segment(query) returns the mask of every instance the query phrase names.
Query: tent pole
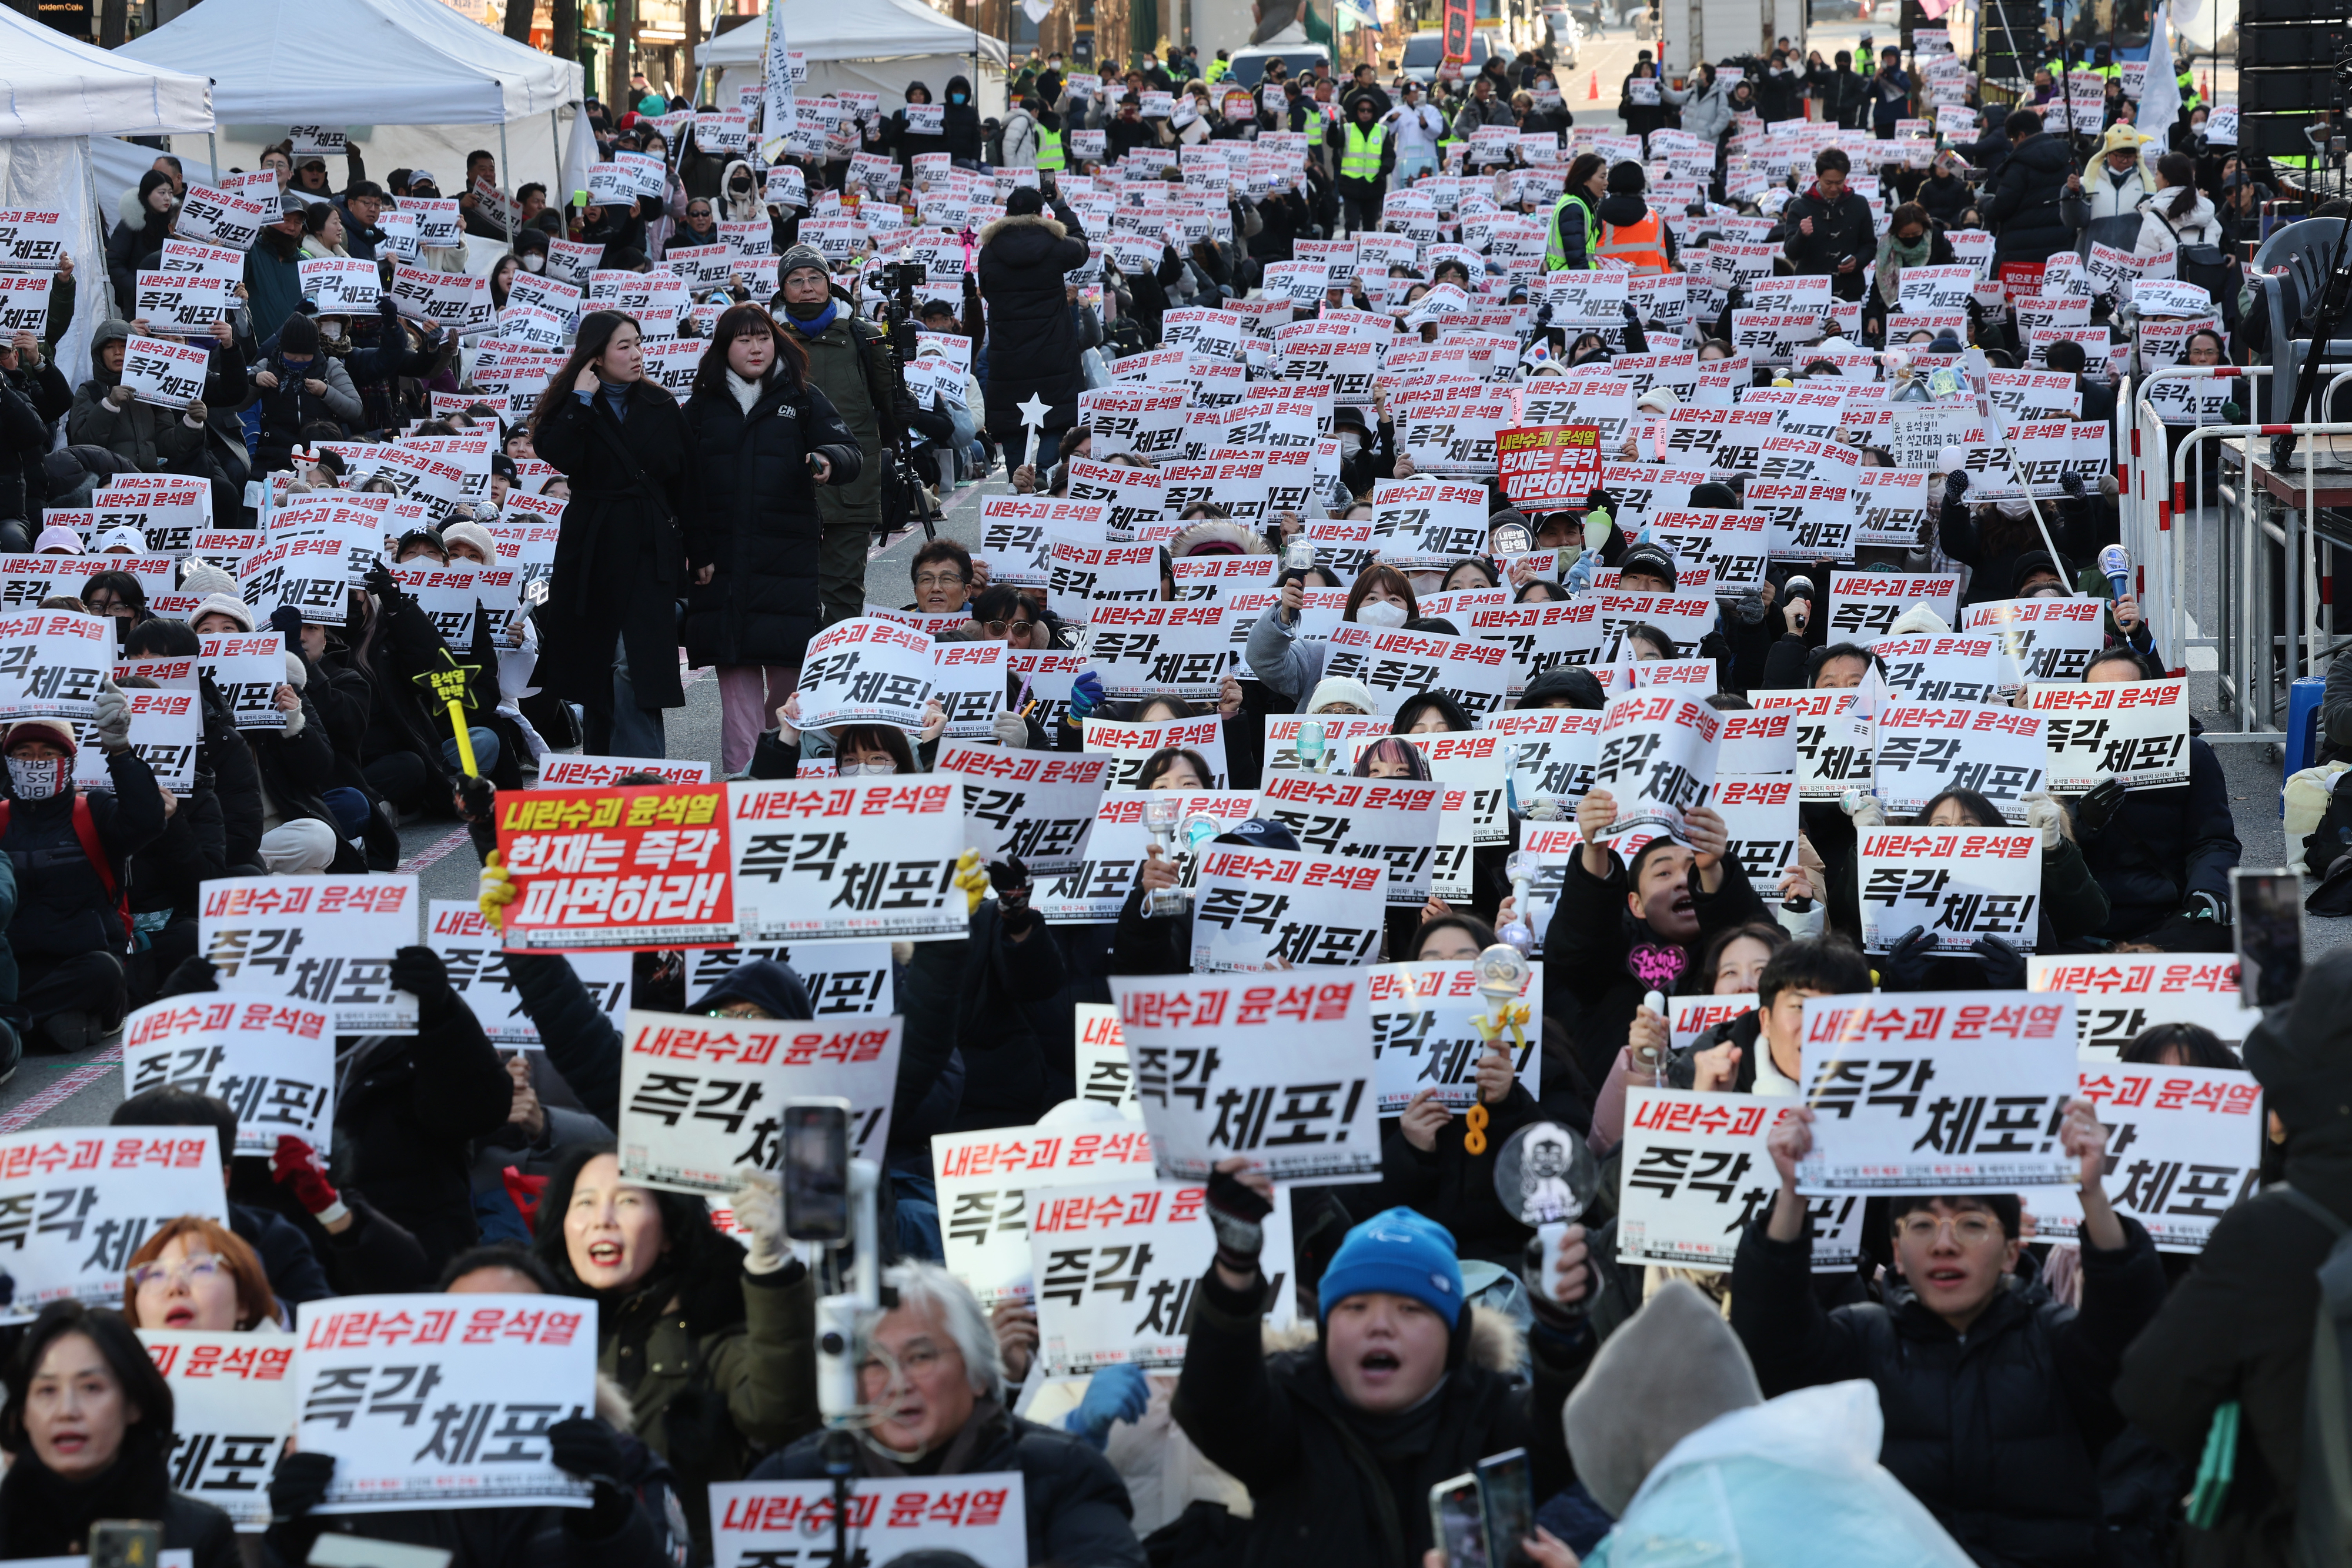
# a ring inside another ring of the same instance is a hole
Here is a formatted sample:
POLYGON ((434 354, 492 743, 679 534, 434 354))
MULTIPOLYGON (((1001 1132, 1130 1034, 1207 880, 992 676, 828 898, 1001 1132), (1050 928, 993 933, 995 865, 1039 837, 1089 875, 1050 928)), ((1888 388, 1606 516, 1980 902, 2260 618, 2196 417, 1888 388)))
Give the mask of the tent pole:
POLYGON ((221 172, 218 159, 215 132, 209 130, 206 133, 209 157, 211 165, 211 180, 216 183, 221 172))
POLYGON ((570 204, 570 192, 564 188, 565 164, 560 122, 560 109, 550 110, 551 138, 555 162, 555 178, 551 183, 551 190, 556 192, 562 198, 560 203, 551 203, 560 211, 570 204))
MULTIPOLYGON (((502 119, 499 127, 499 167, 506 178, 515 178, 509 153, 507 122, 502 119)), ((502 219, 510 253, 515 249, 515 233, 516 204, 509 203, 501 205, 502 219)), ((559 183, 561 171, 559 160, 559 183)))

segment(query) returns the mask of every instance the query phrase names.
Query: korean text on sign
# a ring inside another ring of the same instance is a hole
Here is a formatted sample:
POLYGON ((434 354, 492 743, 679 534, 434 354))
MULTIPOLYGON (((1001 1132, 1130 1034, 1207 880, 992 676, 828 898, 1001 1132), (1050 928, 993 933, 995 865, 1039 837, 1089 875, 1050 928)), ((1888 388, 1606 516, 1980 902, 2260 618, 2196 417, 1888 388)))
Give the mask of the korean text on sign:
POLYGON ((507 910, 507 946, 530 950, 709 946, 730 942, 738 929, 730 872, 724 785, 508 791, 497 802, 499 851, 520 893, 507 910))
MULTIPOLYGON (((2243 1070, 2172 1068, 2156 1064, 2089 1060, 2080 1067, 2078 1095, 2093 1103, 2105 1136, 2107 1175, 2102 1188, 2116 1210, 2138 1219, 2162 1251, 2200 1252, 2223 1212, 2258 1190, 2264 1124, 2262 1087, 2243 1070)), ((2032 1197, 2038 1234, 2070 1240, 2077 1237, 2082 1217, 2077 1191, 2063 1188, 2032 1197)))
POLYGON ((1029 1191, 1111 1179, 1150 1181, 1153 1171, 1150 1137, 1139 1120, 1056 1126, 1013 1127, 932 1134, 931 1146, 947 1266, 986 1306, 1032 1298, 1034 1285, 1029 1249, 1029 1191))
MULTIPOLYGON (((1736 1093, 1634 1088, 1627 1095, 1619 1201, 1621 1257, 1708 1272, 1727 1271, 1743 1233, 1772 1203, 1780 1185, 1765 1141, 1791 1103, 1736 1093)), ((1812 1264, 1816 1272, 1851 1270, 1859 1255, 1864 1198, 1857 1192, 1809 1197, 1813 1221, 1812 1264)))
POLYGON ((415 1033, 417 1026, 417 998, 391 986, 388 968, 397 949, 415 944, 419 907, 417 878, 399 875, 319 875, 207 881, 200 888, 198 951, 219 970, 221 989, 268 994, 326 1009, 339 1033, 415 1033))
POLYGON ((332 1118, 335 1036, 329 1013, 320 1006, 222 991, 179 996, 137 1009, 124 1021, 123 1040, 126 1098, 166 1086, 223 1100, 236 1115, 236 1154, 268 1155, 282 1134, 294 1136, 323 1152, 332 1118))
POLYGON ((241 1533, 265 1531, 272 1517, 267 1490, 275 1464, 294 1426, 296 1412, 291 1368, 294 1348, 291 1337, 250 1333, 142 1330, 139 1337, 174 1396, 168 1466, 173 1489, 224 1510, 241 1533))
POLYGON ((215 1129, 205 1126, 143 1129, 58 1128, 0 1135, 0 1265, 14 1280, 14 1294, 0 1322, 27 1322, 51 1301, 76 1300, 91 1306, 120 1306, 127 1262, 155 1229, 186 1213, 226 1222, 225 1195, 215 1177, 221 1167, 215 1129))
MULTIPOLYGON (((858 1479, 848 1507, 848 1540, 854 1563, 886 1564, 913 1552, 959 1552, 984 1568, 1030 1568, 1024 1476, 1018 1470, 928 1478, 858 1479)), ((720 1482, 709 1489, 714 1568, 779 1568, 831 1562, 836 1524, 831 1480, 720 1482)))
POLYGON ((738 782, 726 787, 736 919, 746 941, 793 941, 879 936, 910 941, 963 936, 969 927, 966 903, 951 878, 965 844, 962 780, 933 775, 877 780, 850 779, 805 783, 738 782))

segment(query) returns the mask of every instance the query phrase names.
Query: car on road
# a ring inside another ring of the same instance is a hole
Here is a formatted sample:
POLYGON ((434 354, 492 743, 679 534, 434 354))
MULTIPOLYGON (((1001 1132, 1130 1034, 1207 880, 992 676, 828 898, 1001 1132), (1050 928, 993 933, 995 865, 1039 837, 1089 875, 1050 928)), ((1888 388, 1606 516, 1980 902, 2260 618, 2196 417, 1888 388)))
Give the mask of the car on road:
MULTIPOLYGON (((1444 33, 1433 30, 1412 34, 1407 40, 1401 59, 1401 74, 1409 79, 1426 84, 1435 78, 1444 56, 1444 33)), ((1484 30, 1474 31, 1468 59, 1464 68, 1465 75, 1475 73, 1488 57, 1498 55, 1509 59, 1514 52, 1506 47, 1498 35, 1484 30)))

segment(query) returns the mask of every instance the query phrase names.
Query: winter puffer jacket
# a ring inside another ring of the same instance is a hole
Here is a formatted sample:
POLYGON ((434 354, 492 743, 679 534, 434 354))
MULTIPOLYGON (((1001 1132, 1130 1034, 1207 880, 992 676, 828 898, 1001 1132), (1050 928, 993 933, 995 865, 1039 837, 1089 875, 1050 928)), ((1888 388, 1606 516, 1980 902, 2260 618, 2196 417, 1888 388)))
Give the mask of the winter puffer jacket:
POLYGON ((1041 429, 1066 429, 1075 422, 1076 396, 1084 387, 1074 324, 1065 292, 1067 273, 1086 264, 1089 254, 1085 235, 1066 206, 1057 218, 1039 214, 1006 216, 983 228, 976 271, 988 318, 989 371, 986 385, 987 423, 991 429, 1018 428, 1022 418, 1017 406, 1034 396, 1049 408, 1041 429))
POLYGON ((1996 233, 1995 260, 2036 264, 2074 243, 2074 232, 2060 213, 2073 163, 2063 144, 2056 138, 2042 132, 2019 142, 1993 179, 1979 210, 1996 233))

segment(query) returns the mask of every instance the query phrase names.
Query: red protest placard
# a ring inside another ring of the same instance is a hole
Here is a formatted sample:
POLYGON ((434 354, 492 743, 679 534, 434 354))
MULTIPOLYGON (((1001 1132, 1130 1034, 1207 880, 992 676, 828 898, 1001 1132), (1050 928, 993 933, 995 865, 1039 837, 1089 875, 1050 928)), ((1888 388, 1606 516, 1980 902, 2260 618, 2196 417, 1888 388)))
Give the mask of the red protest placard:
POLYGON ((733 942, 736 927, 724 784, 697 786, 551 789, 509 792, 497 803, 499 851, 520 894, 507 911, 506 941, 509 948, 541 951, 715 946, 733 942))
POLYGON ((1496 431, 1496 448, 1500 481, 1512 504, 1545 511, 1580 506, 1601 481, 1601 456, 1597 426, 1587 424, 1525 427, 1496 431))

